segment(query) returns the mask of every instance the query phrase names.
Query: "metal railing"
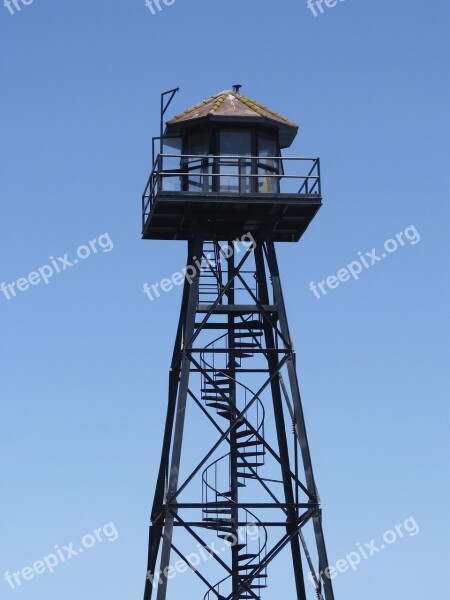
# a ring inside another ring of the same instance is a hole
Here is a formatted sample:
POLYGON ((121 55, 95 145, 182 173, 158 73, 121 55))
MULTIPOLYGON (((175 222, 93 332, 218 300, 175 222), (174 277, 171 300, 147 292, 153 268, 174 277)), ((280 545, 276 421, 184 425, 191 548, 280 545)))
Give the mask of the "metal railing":
POLYGON ((161 191, 193 193, 259 194, 281 194, 286 193, 304 195, 321 195, 320 166, 319 158, 301 157, 281 157, 217 155, 158 154, 154 162, 153 167, 142 196, 142 209, 144 225, 151 212, 155 198, 161 191))

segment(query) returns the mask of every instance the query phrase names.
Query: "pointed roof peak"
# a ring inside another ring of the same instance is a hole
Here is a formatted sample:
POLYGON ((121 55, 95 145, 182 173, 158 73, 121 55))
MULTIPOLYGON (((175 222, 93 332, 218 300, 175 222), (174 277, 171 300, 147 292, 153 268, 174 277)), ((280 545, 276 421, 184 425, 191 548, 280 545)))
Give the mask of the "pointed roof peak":
POLYGON ((188 109, 167 122, 168 129, 177 129, 182 126, 187 126, 195 122, 204 120, 221 121, 226 121, 234 119, 241 121, 258 122, 265 123, 280 130, 280 137, 284 148, 291 144, 298 130, 298 125, 262 104, 246 96, 235 90, 223 90, 188 109))

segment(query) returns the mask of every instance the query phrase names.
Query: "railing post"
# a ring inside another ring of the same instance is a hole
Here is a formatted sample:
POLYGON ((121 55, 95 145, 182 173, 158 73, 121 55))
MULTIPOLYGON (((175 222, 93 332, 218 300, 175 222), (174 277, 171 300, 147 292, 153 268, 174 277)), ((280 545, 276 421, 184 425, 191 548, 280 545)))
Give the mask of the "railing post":
POLYGON ((318 191, 320 196, 322 195, 321 192, 321 186, 320 167, 320 160, 318 157, 316 160, 317 169, 318 185, 318 191))
POLYGON ((163 190, 163 179, 161 173, 163 169, 163 158, 162 154, 158 154, 158 177, 157 190, 163 190))

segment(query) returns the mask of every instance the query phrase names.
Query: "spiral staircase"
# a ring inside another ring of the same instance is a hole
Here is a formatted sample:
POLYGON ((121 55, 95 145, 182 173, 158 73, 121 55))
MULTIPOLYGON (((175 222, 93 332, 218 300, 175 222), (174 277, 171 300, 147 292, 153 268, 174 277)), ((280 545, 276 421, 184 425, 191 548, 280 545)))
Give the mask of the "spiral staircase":
MULTIPOLYGON (((235 322, 232 332, 219 335, 206 348, 201 357, 202 367, 212 373, 211 379, 202 377, 201 397, 207 408, 226 421, 228 427, 236 411, 245 411, 245 420, 237 423, 234 432, 234 446, 237 457, 234 476, 238 488, 246 488, 251 481, 258 478, 258 470, 265 465, 266 450, 260 439, 264 437, 265 412, 263 403, 258 397, 247 410, 248 398, 254 398, 254 392, 233 378, 235 370, 242 366, 244 360, 253 357, 252 349, 261 348, 262 323, 248 315, 235 322), (224 346, 233 349, 226 365, 219 365, 215 349, 224 346), (231 400, 233 383, 236 387, 235 396, 240 399, 240 406, 233 406, 231 400)), ((235 509, 232 505, 237 498, 232 488, 232 466, 231 451, 210 463, 204 470, 202 476, 202 502, 204 506, 202 517, 205 528, 217 531, 217 537, 233 548, 237 559, 237 568, 242 585, 238 594, 233 596, 233 600, 260 599, 262 590, 266 587, 267 572, 263 562, 267 552, 267 531, 257 516, 247 509, 235 509), (244 523, 258 530, 257 540, 248 534, 249 527, 240 524, 244 523)), ((211 262, 208 269, 202 274, 198 302, 211 302, 210 297, 217 297, 221 284, 221 260, 212 244, 208 260, 214 256, 214 269, 211 262)), ((229 593, 231 574, 217 582, 204 596, 204 600, 225 600, 229 593)))

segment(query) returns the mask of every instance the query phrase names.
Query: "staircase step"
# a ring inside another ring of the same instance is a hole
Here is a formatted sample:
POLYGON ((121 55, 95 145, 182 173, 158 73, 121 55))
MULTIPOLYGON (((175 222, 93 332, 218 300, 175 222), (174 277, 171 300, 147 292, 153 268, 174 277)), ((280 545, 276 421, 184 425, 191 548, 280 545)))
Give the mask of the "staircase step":
POLYGON ((239 456, 242 457, 246 457, 255 456, 253 457, 260 456, 265 456, 266 453, 263 451, 256 451, 254 452, 239 452, 239 456))
POLYGON ((204 523, 203 528, 218 532, 219 531, 221 531, 230 536, 232 533, 232 529, 231 525, 229 525, 218 523, 204 523))
MULTIPOLYGON (((243 431, 238 431, 235 436, 235 437, 239 439, 241 438, 250 436, 255 434, 253 432, 247 429, 243 431)), ((245 425, 245 423, 242 423, 242 425, 245 425)))
POLYGON ((238 468, 243 468, 250 467, 257 468, 261 466, 264 466, 265 463, 263 462, 252 462, 246 461, 248 462, 238 462, 237 465, 238 468))
POLYGON ((238 329, 252 328, 261 329, 263 328, 261 321, 257 320, 246 320, 248 321, 236 322, 235 323, 235 328, 238 329))
POLYGON ((237 341, 236 349, 256 348, 260 348, 260 345, 254 342, 245 342, 237 341))
POLYGON ((255 479, 256 477, 257 476, 252 473, 237 473, 237 477, 240 478, 255 479))
MULTIPOLYGON (((237 567, 239 571, 247 571, 256 569, 262 567, 262 565, 260 564, 250 564, 246 565, 238 565, 238 567, 237 567)), ((266 576, 260 575, 259 575, 254 578, 259 577, 257 578, 266 576)))
MULTIPOLYGON (((229 534, 219 534, 218 537, 226 541, 228 541, 227 540, 232 542, 235 539, 229 534)), ((235 544, 235 546, 234 547, 238 549, 238 551, 246 547, 246 545, 244 544, 235 544)))
MULTIPOLYGON (((224 497, 229 498, 226 500, 222 502, 230 502, 231 497, 232 499, 233 492, 231 491, 228 491, 224 492, 217 492, 217 495, 220 497, 224 497)), ((246 487, 245 484, 238 482, 237 485, 239 487, 246 487)))
POLYGON ((231 421, 233 414, 231 410, 229 411, 218 411, 217 415, 221 416, 226 419, 231 421))
POLYGON ((207 401, 215 401, 220 400, 225 401, 226 399, 222 396, 219 394, 215 395, 210 395, 212 396, 206 395, 202 395, 202 400, 207 401))
MULTIPOLYGON (((246 330, 258 330, 260 331, 264 328, 261 322, 257 320, 250 320, 246 321, 235 322, 231 327, 237 330, 243 329, 246 330)), ((207 322, 203 324, 202 322, 196 322, 194 327, 198 328, 202 326, 205 329, 209 329, 218 331, 221 330, 229 330, 230 326, 228 323, 207 322)))
POLYGON ((215 385, 208 382, 204 384, 206 387, 201 388, 201 392, 204 393, 224 393, 225 391, 230 389, 230 385, 228 381, 226 384, 221 384, 217 383, 215 385))
POLYGON ((252 559, 258 557, 258 554, 250 554, 246 553, 248 554, 243 554, 238 556, 238 560, 240 561, 243 560, 252 559))
POLYGON ((221 397, 230 395, 230 389, 228 386, 227 388, 221 387, 216 388, 214 387, 211 387, 207 388, 202 388, 201 391, 202 396, 205 395, 218 395, 221 397))
POLYGON ((243 442, 238 442, 237 445, 238 448, 244 448, 251 447, 262 446, 261 441, 260 441, 256 439, 254 440, 243 442))
POLYGON ((230 407, 228 405, 219 403, 218 402, 214 402, 208 401, 210 402, 207 402, 208 407, 219 409, 224 411, 228 411, 230 407))
MULTIPOLYGON (((248 599, 255 600, 255 596, 248 594, 248 592, 243 592, 242 595, 239 595, 239 600, 246 600, 248 599)), ((261 585, 257 585, 253 586, 251 584, 247 586, 252 590, 259 590, 268 588, 267 584, 261 585)), ((219 596, 218 600, 222 600, 221 596, 220 598, 219 596)), ((256 593, 260 594, 258 592, 256 592, 256 593)), ((260 598, 259 594, 258 596, 260 598)))
POLYGON ((230 388, 229 383, 225 385, 225 384, 220 385, 222 384, 213 385, 215 384, 206 383, 205 386, 207 387, 202 387, 201 390, 202 393, 223 393, 230 388))
POLYGON ((246 332, 236 332, 233 334, 235 338, 251 338, 258 337, 262 336, 262 332, 256 332, 252 333, 246 332))
MULTIPOLYGON (((231 544, 235 538, 232 536, 236 534, 230 534, 229 536, 225 535, 218 535, 218 537, 223 539, 231 544)), ((241 547, 246 547, 242 544, 235 544, 231 547, 236 548, 240 551, 241 547)))
POLYGON ((231 497, 233 495, 233 491, 225 491, 227 492, 223 492, 219 493, 219 496, 231 497))

